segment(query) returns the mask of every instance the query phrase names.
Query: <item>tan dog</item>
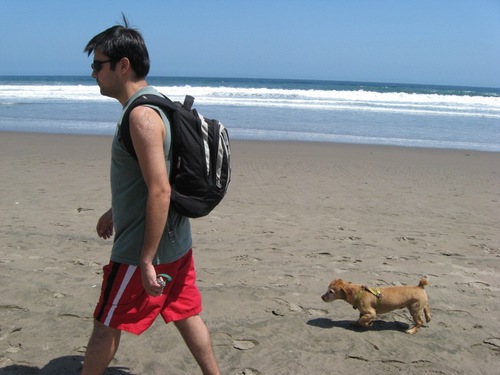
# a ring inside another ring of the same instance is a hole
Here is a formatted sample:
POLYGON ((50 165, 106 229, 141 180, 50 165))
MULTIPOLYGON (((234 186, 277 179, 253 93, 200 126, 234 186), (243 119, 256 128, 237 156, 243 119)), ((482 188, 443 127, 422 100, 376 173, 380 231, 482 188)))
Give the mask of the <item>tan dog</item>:
POLYGON ((427 323, 431 320, 431 314, 426 293, 423 286, 428 285, 427 279, 421 279, 418 286, 402 286, 378 288, 369 288, 365 286, 344 281, 340 279, 336 279, 330 283, 328 291, 321 297, 324 302, 331 302, 339 299, 344 300, 360 311, 360 316, 356 324, 364 327, 368 327, 378 314, 385 313, 398 309, 407 307, 416 324, 405 332, 414 335, 424 323, 422 313, 423 311, 427 323))

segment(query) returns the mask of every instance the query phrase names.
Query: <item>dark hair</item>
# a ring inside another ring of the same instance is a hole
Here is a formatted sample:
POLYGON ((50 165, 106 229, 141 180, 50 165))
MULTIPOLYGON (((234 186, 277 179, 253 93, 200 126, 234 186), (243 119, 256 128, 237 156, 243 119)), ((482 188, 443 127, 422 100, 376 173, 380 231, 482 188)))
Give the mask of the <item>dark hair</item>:
POLYGON ((89 55, 95 51, 98 50, 105 54, 111 60, 111 69, 115 69, 117 61, 125 57, 129 59, 131 66, 138 78, 145 78, 149 72, 150 66, 149 54, 143 38, 139 31, 130 27, 126 18, 122 13, 124 25, 118 25, 111 27, 95 36, 89 41, 84 50, 89 55))

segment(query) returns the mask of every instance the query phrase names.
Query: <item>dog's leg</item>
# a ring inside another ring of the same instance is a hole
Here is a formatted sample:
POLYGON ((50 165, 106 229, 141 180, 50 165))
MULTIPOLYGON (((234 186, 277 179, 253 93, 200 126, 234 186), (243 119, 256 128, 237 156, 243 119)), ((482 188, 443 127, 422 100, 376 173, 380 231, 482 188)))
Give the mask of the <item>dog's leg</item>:
POLYGON ((416 325, 412 327, 412 328, 405 331, 408 334, 416 334, 418 331, 421 325, 416 325))
POLYGON ((371 326, 372 322, 376 317, 376 312, 374 311, 368 311, 370 312, 360 313, 360 317, 356 323, 358 323, 356 324, 363 327, 367 327, 371 326))
POLYGON ((412 306, 409 310, 412 317, 415 323, 415 325, 411 328, 405 331, 409 334, 414 334, 418 332, 419 328, 422 326, 424 322, 422 316, 422 312, 423 312, 420 306, 412 306))
POLYGON ((431 321, 431 312, 430 307, 428 303, 427 302, 424 308, 424 312, 425 318, 427 323, 431 321))

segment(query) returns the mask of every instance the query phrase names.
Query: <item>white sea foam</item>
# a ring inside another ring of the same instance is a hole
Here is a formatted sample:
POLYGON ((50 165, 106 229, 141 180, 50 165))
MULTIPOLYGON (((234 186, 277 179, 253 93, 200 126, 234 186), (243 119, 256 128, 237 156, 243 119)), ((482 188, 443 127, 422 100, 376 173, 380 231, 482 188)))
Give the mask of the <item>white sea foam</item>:
MULTIPOLYGON (((420 87, 405 87, 386 85, 345 85, 315 84, 296 82, 273 82, 257 81, 253 89, 251 80, 223 83, 215 87, 201 79, 190 85, 159 80, 157 88, 174 100, 182 101, 186 94, 194 95, 196 107, 205 115, 219 118, 230 130, 231 138, 327 141, 336 142, 385 144, 409 146, 473 149, 500 152, 500 98, 497 90, 420 87)), ((0 130, 95 134, 113 134, 120 111, 120 105, 113 99, 102 96, 98 86, 89 80, 80 84, 80 78, 35 80, 25 79, 12 80, 7 78, 0 85, 0 130)))
POLYGON ((11 104, 56 101, 96 101, 113 100, 101 95, 98 86, 74 85, 0 85, 0 104, 11 104))
MULTIPOLYGON (((193 86, 159 86, 159 90, 175 100, 182 100, 186 94, 195 96, 197 105, 290 108, 341 111, 364 111, 373 112, 444 115, 461 116, 476 116, 492 118, 500 118, 500 97, 428 94, 393 92, 384 93, 361 90, 346 91, 338 90, 319 90, 252 88, 193 86)), ((0 85, 0 104, 5 105, 23 103, 63 101, 74 101, 99 102, 113 100, 101 95, 97 85, 0 85)))

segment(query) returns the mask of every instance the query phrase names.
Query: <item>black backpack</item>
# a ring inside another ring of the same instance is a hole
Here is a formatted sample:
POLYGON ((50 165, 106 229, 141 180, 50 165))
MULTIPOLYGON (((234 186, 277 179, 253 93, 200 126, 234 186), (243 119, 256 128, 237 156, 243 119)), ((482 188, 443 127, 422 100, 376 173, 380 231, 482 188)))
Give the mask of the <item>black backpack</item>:
POLYGON ((190 96, 186 96, 184 104, 173 102, 165 96, 151 95, 141 95, 130 104, 123 116, 120 133, 121 140, 129 153, 137 160, 137 157, 131 139, 129 125, 129 114, 134 107, 147 104, 160 107, 164 112, 169 120, 171 129, 170 164, 171 164, 169 178, 172 190, 171 195, 171 205, 179 214, 192 218, 207 216, 220 202, 226 194, 231 177, 230 154, 230 144, 227 130, 219 121, 201 116, 192 106, 194 98, 190 96))

